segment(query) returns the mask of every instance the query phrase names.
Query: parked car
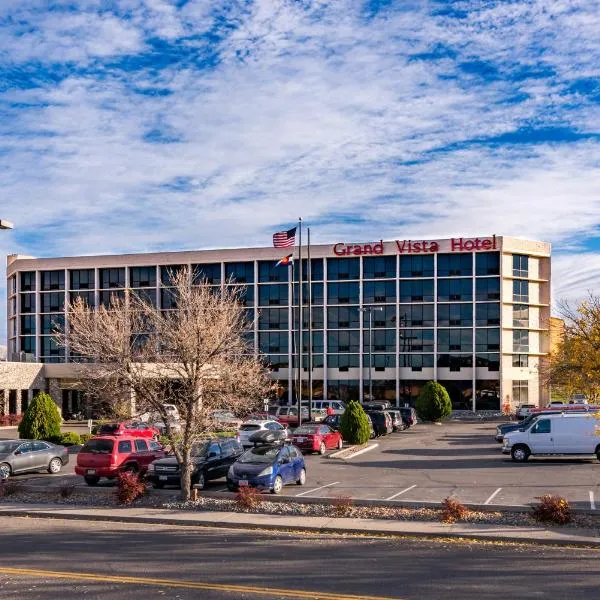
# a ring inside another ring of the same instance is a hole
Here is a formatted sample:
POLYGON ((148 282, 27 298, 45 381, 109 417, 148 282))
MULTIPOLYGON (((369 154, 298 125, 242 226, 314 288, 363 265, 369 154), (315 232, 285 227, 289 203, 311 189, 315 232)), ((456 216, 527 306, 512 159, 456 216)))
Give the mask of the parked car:
POLYGON ((47 470, 51 474, 59 473, 62 467, 69 462, 69 455, 66 447, 39 440, 0 440, 0 478, 5 479, 10 475, 28 472, 47 470))
POLYGON ((290 435, 290 441, 303 451, 310 452, 318 452, 323 456, 327 449, 342 449, 343 446, 342 435, 325 424, 305 424, 295 429, 290 435))
POLYGON ((235 491, 242 487, 252 487, 275 494, 280 494, 284 485, 294 483, 298 485, 304 485, 306 481, 306 468, 304 458, 299 448, 290 444, 270 444, 257 446, 245 452, 230 468, 227 475, 227 483, 229 490, 235 491))
POLYGON ((376 436, 380 436, 389 434, 393 432, 392 418, 388 411, 380 410, 369 410, 367 413, 370 418, 371 418, 376 436))
MULTIPOLYGON (((298 407, 278 407, 277 411, 275 415, 276 419, 281 423, 290 427, 294 427, 298 426, 299 422, 298 415, 298 407)), ((302 421, 307 421, 309 417, 308 408, 306 407, 302 407, 301 412, 302 417, 302 421)))
POLYGON ((87 441, 78 454, 75 469, 75 473, 84 477, 85 482, 92 486, 97 484, 102 477, 110 479, 116 478, 121 471, 131 471, 143 474, 147 471, 148 465, 155 460, 166 456, 166 452, 161 444, 155 441, 125 434, 117 436, 96 436, 87 441))
MULTIPOLYGON (((214 438, 209 440, 194 444, 192 451, 192 458, 194 465, 191 484, 203 490, 207 482, 226 476, 228 469, 243 453, 243 448, 240 442, 234 438, 214 438)), ((175 485, 180 486, 181 471, 175 456, 167 456, 151 463, 148 468, 146 479, 154 484, 154 488, 162 488, 166 485, 175 485)))
POLYGON ((388 409, 387 411, 392 418, 392 426, 394 432, 398 431, 402 431, 405 427, 404 422, 402 418, 402 414, 399 410, 395 409, 388 409))
MULTIPOLYGON (((336 414, 327 417, 323 420, 323 424, 327 425, 336 431, 340 431, 340 423, 342 415, 336 414)), ((375 433, 372 419, 367 412, 367 417, 369 421, 370 433, 370 437, 373 438, 375 437, 375 433)))
POLYGON ((113 436, 128 435, 134 437, 150 438, 148 439, 156 438, 160 435, 160 431, 156 428, 149 424, 141 421, 123 421, 125 422, 105 423, 100 425, 95 432, 95 436, 113 436))
POLYGON ((400 407, 398 409, 401 413, 405 428, 409 428, 417 424, 418 422, 416 411, 413 407, 400 407))
POLYGON ((597 434, 600 423, 600 419, 593 414, 562 413, 553 415, 544 415, 533 421, 529 427, 508 433, 504 436, 502 452, 509 453, 515 462, 526 462, 530 456, 543 455, 579 455, 584 456, 595 455, 600 461, 600 439, 597 434))
POLYGON ((391 408, 391 403, 388 401, 369 401, 371 402, 366 402, 362 404, 364 411, 377 410, 385 410, 391 408))
POLYGON ((531 409, 536 408, 536 405, 532 404, 521 404, 518 408, 516 412, 516 416, 517 420, 523 420, 530 415, 531 411, 531 409))
POLYGON ((260 431, 265 430, 278 431, 286 429, 282 424, 277 421, 269 420, 248 420, 241 425, 238 431, 238 438, 243 447, 253 446, 253 442, 249 438, 254 434, 260 431))

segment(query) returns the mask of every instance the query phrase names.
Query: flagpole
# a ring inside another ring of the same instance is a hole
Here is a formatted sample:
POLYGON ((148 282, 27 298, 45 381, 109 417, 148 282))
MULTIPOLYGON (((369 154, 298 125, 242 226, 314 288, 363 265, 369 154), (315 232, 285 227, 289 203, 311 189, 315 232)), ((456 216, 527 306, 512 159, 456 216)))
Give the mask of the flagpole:
POLYGON ((302 425, 302 362, 303 330, 302 281, 303 270, 302 267, 302 217, 298 221, 299 239, 298 247, 299 251, 298 282, 298 317, 298 338, 297 349, 298 353, 297 372, 297 390, 298 412, 298 425, 302 425))
POLYGON ((308 291, 308 386, 309 390, 308 407, 309 422, 313 420, 312 406, 313 398, 313 383, 312 379, 313 359, 313 347, 312 316, 312 271, 310 247, 310 226, 307 229, 307 269, 308 291))

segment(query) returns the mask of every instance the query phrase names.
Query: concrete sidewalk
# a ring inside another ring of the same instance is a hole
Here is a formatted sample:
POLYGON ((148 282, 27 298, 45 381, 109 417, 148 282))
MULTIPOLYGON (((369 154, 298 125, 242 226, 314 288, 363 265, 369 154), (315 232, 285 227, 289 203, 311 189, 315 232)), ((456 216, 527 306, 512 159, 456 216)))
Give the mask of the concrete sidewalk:
POLYGON ((62 505, 28 504, 0 504, 0 516, 7 516, 117 522, 179 526, 216 527, 266 530, 386 536, 407 536, 429 538, 465 538, 477 540, 550 545, 568 545, 600 548, 600 532, 595 529, 561 527, 557 528, 521 527, 482 524, 460 523, 450 525, 434 522, 399 521, 368 519, 292 516, 223 512, 121 507, 116 508, 76 507, 62 505))

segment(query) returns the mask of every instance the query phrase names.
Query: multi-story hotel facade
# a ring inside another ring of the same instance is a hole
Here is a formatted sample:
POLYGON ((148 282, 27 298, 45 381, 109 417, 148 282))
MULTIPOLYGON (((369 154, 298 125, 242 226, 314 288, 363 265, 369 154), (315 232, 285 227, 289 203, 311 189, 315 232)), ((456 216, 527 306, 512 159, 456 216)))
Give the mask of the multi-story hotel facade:
MULTIPOLYGON (((496 410, 526 402, 541 404, 549 399, 538 368, 550 345, 551 248, 549 244, 499 236, 429 240, 400 240, 319 245, 311 246, 312 332, 312 398, 368 399, 371 380, 374 398, 399 404, 412 403, 426 381, 437 380, 448 388, 455 410, 496 410)), ((254 325, 252 337, 256 351, 268 358, 281 400, 294 401, 297 385, 295 344, 297 319, 298 287, 293 282, 299 270, 275 264, 291 249, 247 248, 58 258, 36 258, 14 255, 8 257, 7 278, 8 360, 41 364, 46 384, 65 411, 75 409, 79 399, 69 350, 57 346, 51 332, 65 323, 64 303, 80 296, 92 307, 110 303, 111 297, 134 290, 165 310, 173 308, 169 287, 172 273, 181 266, 190 268, 193 282, 203 280, 214 286, 242 285, 244 301, 254 325)), ((308 283, 303 283, 303 340, 302 397, 308 399, 308 283)), ((21 406, 11 401, 11 408, 20 412, 21 406)), ((308 270, 303 259, 304 280, 308 270)))

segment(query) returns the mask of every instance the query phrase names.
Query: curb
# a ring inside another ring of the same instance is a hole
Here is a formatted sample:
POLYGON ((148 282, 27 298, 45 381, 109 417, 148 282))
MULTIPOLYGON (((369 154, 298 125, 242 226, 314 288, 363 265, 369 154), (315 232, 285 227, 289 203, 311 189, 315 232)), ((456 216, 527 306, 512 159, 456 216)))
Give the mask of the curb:
POLYGON ((124 515, 58 514, 50 512, 11 510, 13 509, 0 509, 0 516, 7 516, 38 519, 103 522, 160 525, 175 527, 217 528, 256 531, 268 531, 284 533, 351 535, 366 537, 381 537, 401 539, 442 540, 452 540, 494 543, 508 543, 518 545, 532 545, 550 547, 564 547, 600 549, 600 539, 596 541, 584 541, 564 539, 553 539, 525 538, 517 536, 500 534, 488 535, 479 533, 450 531, 444 532, 412 532, 392 531, 374 528, 364 529, 353 527, 336 527, 308 525, 299 526, 234 522, 193 520, 179 521, 161 517, 141 517, 124 515))
POLYGON ((356 452, 353 453, 346 457, 344 455, 352 451, 356 446, 354 445, 350 446, 331 454, 327 457, 328 459, 349 460, 355 457, 375 449, 380 445, 377 443, 371 444, 370 445, 368 441, 365 446, 356 452))

